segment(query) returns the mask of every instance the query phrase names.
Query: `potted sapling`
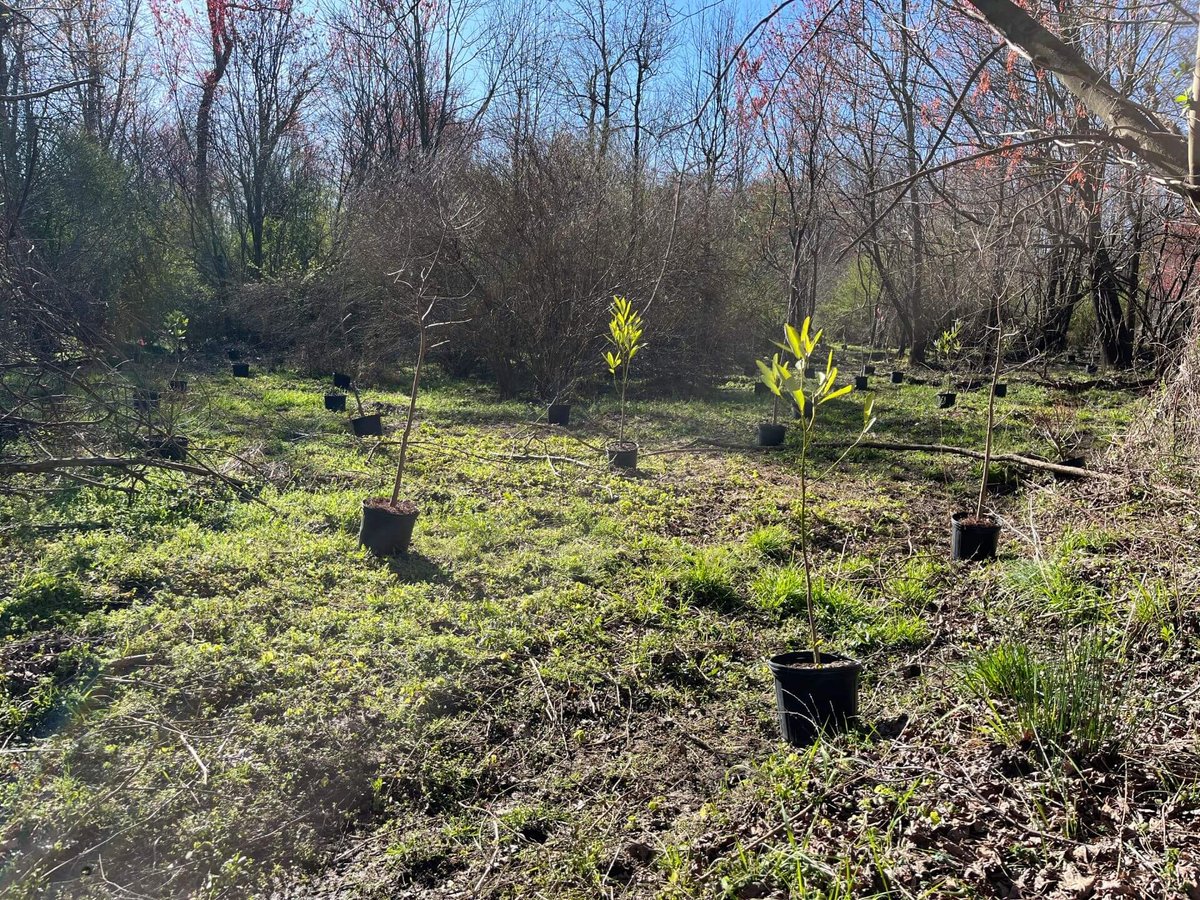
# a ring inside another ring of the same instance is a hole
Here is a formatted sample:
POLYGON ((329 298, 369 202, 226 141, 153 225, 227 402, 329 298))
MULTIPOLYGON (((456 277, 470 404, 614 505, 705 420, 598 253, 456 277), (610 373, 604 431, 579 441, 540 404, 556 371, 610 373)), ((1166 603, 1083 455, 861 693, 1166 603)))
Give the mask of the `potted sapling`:
POLYGON ((643 321, 641 315, 632 308, 632 304, 626 298, 614 295, 608 340, 613 349, 605 351, 604 357, 615 385, 619 387, 620 403, 618 440, 606 448, 608 463, 614 467, 630 470, 637 469, 638 444, 626 438, 626 403, 628 378, 631 361, 642 348, 643 321))
POLYGON ((571 404, 568 402, 553 402, 548 405, 547 412, 547 421, 549 425, 564 427, 568 426, 570 421, 571 404))
POLYGON ((757 424, 756 442, 758 446, 771 447, 782 445, 786 436, 786 426, 778 422, 779 403, 783 398, 786 387, 792 380, 792 373, 788 363, 781 360, 777 352, 769 363, 761 360, 757 361, 761 379, 759 383, 773 395, 771 421, 757 424))
POLYGON ((552 426, 567 427, 570 423, 570 417, 572 406, 570 399, 574 379, 568 377, 559 382, 556 388, 548 392, 551 396, 546 408, 546 423, 552 426))
MULTIPOLYGON (((335 391, 324 393, 324 406, 327 411, 344 412, 346 408, 346 397, 345 390, 353 389, 354 383, 350 375, 335 370, 332 375, 335 391)), ((361 417, 361 404, 359 404, 361 417)))
MULTIPOLYGON (((786 382, 785 389, 800 412, 800 526, 799 541, 803 566, 810 647, 773 656, 767 662, 774 678, 780 730, 783 739, 796 746, 806 746, 813 742, 822 727, 843 728, 857 716, 859 678, 862 667, 860 662, 823 649, 817 625, 813 590, 807 495, 810 482, 818 479, 810 473, 810 449, 819 425, 819 410, 824 404, 850 392, 851 386, 836 387, 837 372, 831 350, 824 370, 808 388, 805 379, 794 376, 786 382)), ((806 318, 799 332, 790 324, 785 326, 786 343, 796 357, 794 371, 803 372, 816 351, 822 332, 810 337, 810 319, 806 318)), ((857 439, 830 468, 835 467, 875 424, 872 397, 864 405, 863 425, 857 439)))
POLYGON ((419 511, 416 503, 408 499, 401 499, 401 495, 423 366, 430 343, 431 330, 460 322, 431 322, 440 297, 435 296, 430 300, 425 288, 434 268, 432 262, 422 268, 415 284, 403 279, 403 270, 395 274, 396 282, 411 290, 414 298, 414 314, 418 335, 418 346, 411 391, 403 430, 401 435, 398 461, 390 497, 371 497, 363 501, 359 542, 377 556, 406 555, 419 511))
MULTIPOLYGON (((352 417, 350 421, 354 434, 359 437, 375 436, 379 437, 383 435, 382 417, 380 413, 367 414, 364 409, 359 391, 356 383, 352 383, 351 388, 356 402, 358 417, 352 417)), ((345 399, 343 395, 342 408, 345 409, 345 399)))
POLYGON ((188 388, 188 382, 180 376, 180 369, 182 365, 184 344, 190 319, 179 310, 173 310, 167 316, 164 325, 164 332, 167 344, 175 359, 175 370, 172 377, 169 381, 169 389, 174 393, 186 393, 188 388))
POLYGON ((956 320, 951 328, 944 331, 935 342, 935 351, 945 367, 944 390, 937 395, 939 408, 944 409, 950 408, 955 405, 957 394, 952 390, 953 366, 955 361, 963 350, 960 336, 961 320, 956 320))
POLYGON ((981 561, 995 558, 1001 526, 993 516, 984 514, 984 506, 987 495, 993 443, 996 398, 995 387, 999 376, 1003 339, 1003 325, 1000 315, 1000 299, 998 295, 996 310, 996 328, 997 334, 991 379, 992 390, 989 396, 986 422, 984 454, 980 486, 973 512, 956 512, 951 515, 951 555, 953 560, 964 561, 981 561))

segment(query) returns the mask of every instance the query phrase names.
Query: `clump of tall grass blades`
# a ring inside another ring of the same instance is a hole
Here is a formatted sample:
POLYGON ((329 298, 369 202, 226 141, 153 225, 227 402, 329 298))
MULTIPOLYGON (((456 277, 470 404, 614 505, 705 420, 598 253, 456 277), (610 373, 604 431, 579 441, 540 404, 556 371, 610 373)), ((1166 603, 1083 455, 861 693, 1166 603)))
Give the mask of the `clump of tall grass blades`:
POLYGON ((1090 635, 1065 646, 1060 657, 1039 657, 1026 644, 1013 641, 1004 642, 977 656, 968 671, 968 681, 974 691, 988 702, 989 727, 1001 740, 1032 743, 1045 753, 1087 755, 1121 738, 1122 710, 1121 678, 1115 670, 1115 650, 1109 641, 1090 635))

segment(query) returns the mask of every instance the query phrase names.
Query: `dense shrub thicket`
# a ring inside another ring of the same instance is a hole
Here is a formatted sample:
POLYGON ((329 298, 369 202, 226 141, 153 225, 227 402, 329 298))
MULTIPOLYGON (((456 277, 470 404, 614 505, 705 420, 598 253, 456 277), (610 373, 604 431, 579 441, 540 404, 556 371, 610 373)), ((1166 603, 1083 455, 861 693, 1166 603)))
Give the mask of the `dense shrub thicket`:
MULTIPOLYGON (((411 296, 435 297, 453 325, 434 354, 453 372, 485 374, 506 394, 562 395, 595 379, 605 311, 614 293, 637 298, 657 345, 641 373, 679 391, 751 362, 781 323, 816 313, 834 338, 906 351, 921 363, 941 330, 960 318, 968 346, 978 343, 999 294, 1016 356, 1075 349, 1123 369, 1139 360, 1173 364, 1189 328, 1196 233, 1181 202, 1094 135, 1103 128, 1058 82, 1000 50, 987 27, 939 5, 878 0, 844 6, 796 5, 763 25, 721 5, 687 16, 657 2, 474 6, 351 3, 314 16, 290 4, 139 4, 131 0, 74 0, 60 7, 7 7, 0 36, 0 153, 9 356, 19 359, 71 342, 155 343, 173 310, 189 316, 191 344, 237 340, 293 354, 313 370, 337 366, 385 376, 412 354, 411 296)), ((1179 110, 1161 84, 1192 44, 1190 23, 1129 3, 1120 18, 1105 8, 1078 7, 1045 21, 1105 72, 1138 58, 1137 72, 1121 74, 1123 94, 1169 121, 1179 110)))

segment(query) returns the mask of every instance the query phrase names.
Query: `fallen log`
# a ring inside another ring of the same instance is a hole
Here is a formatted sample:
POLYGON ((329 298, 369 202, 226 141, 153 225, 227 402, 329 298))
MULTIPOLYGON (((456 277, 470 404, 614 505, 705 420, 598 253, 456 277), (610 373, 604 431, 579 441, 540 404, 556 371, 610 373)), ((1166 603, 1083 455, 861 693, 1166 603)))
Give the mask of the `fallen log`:
POLYGON ((244 482, 206 467, 187 463, 141 457, 68 457, 18 461, 0 462, 0 477, 6 478, 22 474, 50 474, 80 469, 103 468, 152 468, 165 469, 199 476, 216 478, 244 492, 248 490, 244 482))
MULTIPOLYGON (((1089 478, 1105 480, 1120 480, 1120 476, 1098 470, 1060 464, 1018 454, 991 454, 991 463, 1005 463, 1051 473, 1068 478, 1089 478)), ((939 453, 962 456, 983 461, 986 455, 981 451, 941 444, 928 444, 881 441, 860 441, 855 445, 859 448, 906 452, 922 452, 939 453)), ((848 444, 833 444, 824 446, 837 447, 855 446, 848 444)))

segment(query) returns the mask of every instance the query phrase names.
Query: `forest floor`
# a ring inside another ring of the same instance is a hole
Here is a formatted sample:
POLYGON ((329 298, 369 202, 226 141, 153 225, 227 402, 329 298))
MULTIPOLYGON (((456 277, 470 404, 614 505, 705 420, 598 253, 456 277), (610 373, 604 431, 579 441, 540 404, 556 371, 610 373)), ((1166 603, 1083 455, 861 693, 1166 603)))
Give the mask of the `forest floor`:
MULTIPOLYGON (((1121 481, 1056 483, 1045 475, 996 467, 993 502, 1006 523, 998 562, 949 563, 949 514, 973 503, 980 464, 953 456, 857 449, 813 487, 817 612, 824 642, 864 661, 860 727, 800 751, 780 742, 766 656, 808 645, 799 549, 797 446, 763 452, 747 445, 769 405, 738 377, 703 399, 634 401, 630 429, 644 448, 637 474, 610 472, 598 450, 616 427, 612 400, 577 406, 566 431, 536 425, 540 408, 498 400, 487 386, 434 379, 422 396, 405 495, 421 505, 411 557, 379 561, 355 547, 361 500, 388 492, 405 390, 366 390, 364 404, 385 411, 385 443, 351 437, 345 417, 322 409, 323 382, 277 371, 238 381, 213 368, 191 372, 192 392, 163 409, 191 439, 197 457, 258 487, 254 499, 168 471, 149 472, 133 499, 80 484, 0 500, 0 757, 0 886, 5 896, 353 898, 1200 897, 1200 521, 1194 503, 1121 481)), ((1063 403, 1100 449, 1138 413, 1134 395, 1066 368, 1014 376, 999 410, 998 450, 1049 455, 1030 419, 1063 403)), ((955 409, 936 410, 933 385, 892 386, 877 378, 877 439, 981 446, 987 390, 961 393, 955 409)), ((862 419, 857 398, 832 402, 825 442, 852 439, 862 419)), ((816 466, 823 471, 841 451, 822 450, 816 466)))

